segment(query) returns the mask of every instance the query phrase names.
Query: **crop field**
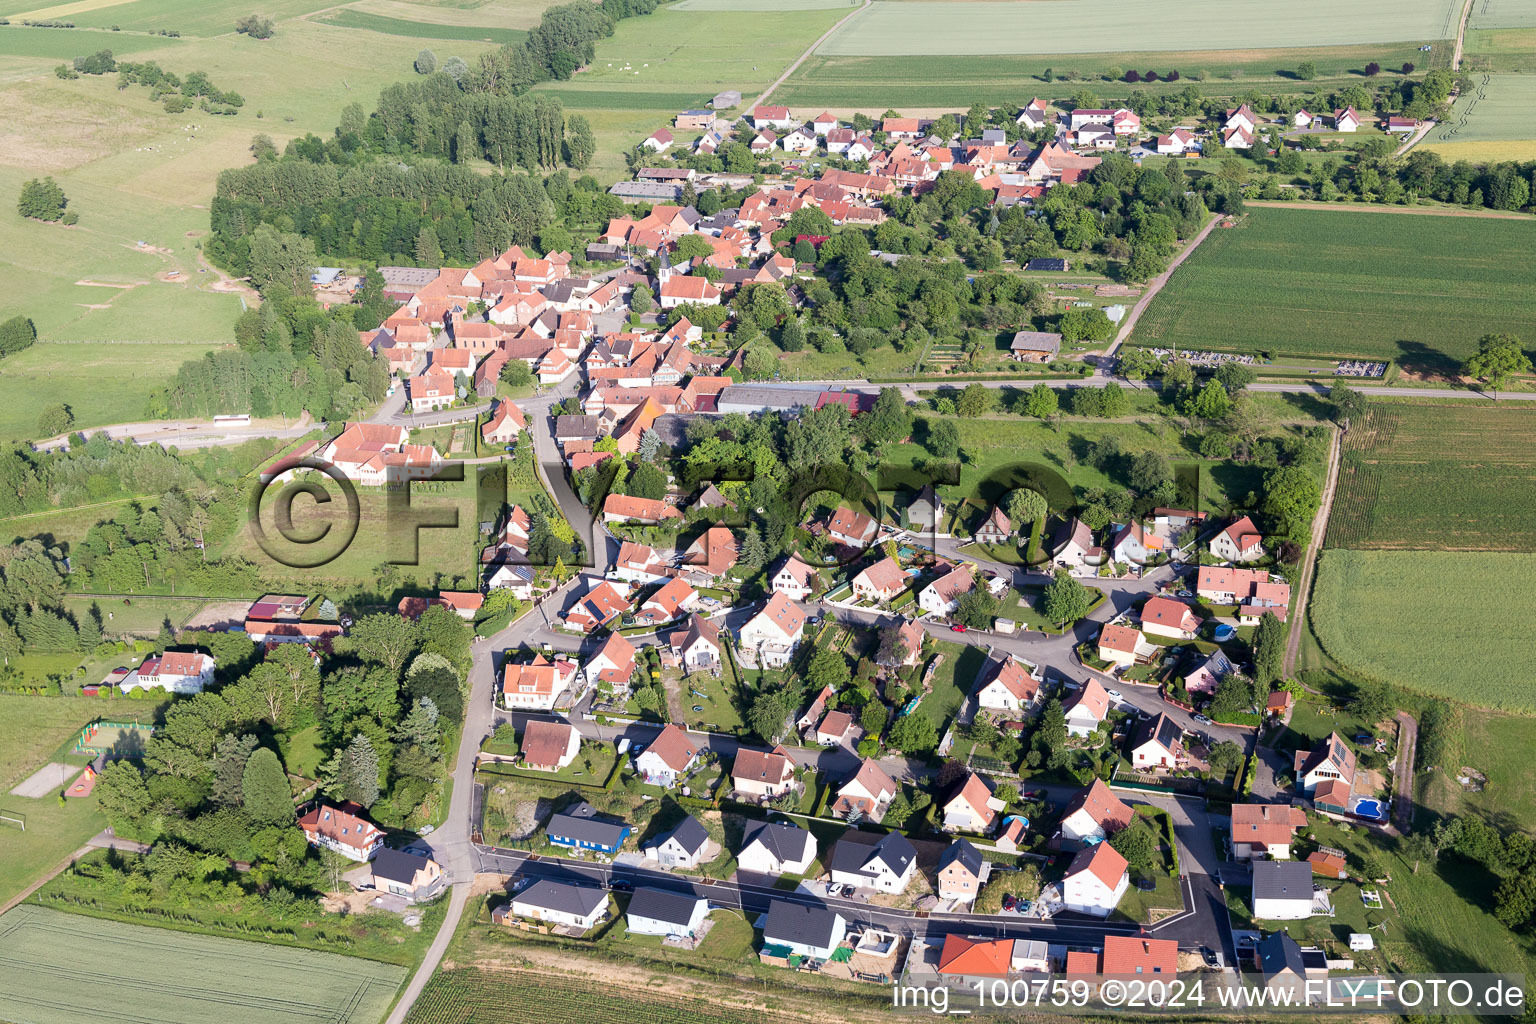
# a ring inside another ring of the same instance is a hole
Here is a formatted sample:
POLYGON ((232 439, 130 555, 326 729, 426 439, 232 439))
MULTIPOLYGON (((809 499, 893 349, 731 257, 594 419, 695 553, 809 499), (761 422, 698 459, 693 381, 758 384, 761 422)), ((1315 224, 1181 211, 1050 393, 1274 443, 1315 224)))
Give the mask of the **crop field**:
POLYGON ((1460 5, 1452 0, 1362 0, 1346 5, 1323 0, 1300 0, 1280 6, 1260 0, 1151 0, 1133 4, 1118 0, 1076 0, 1070 3, 879 2, 852 18, 818 49, 820 54, 842 56, 918 54, 1092 53, 1135 50, 1250 49, 1257 38, 1276 48, 1379 42, 1430 42, 1454 37, 1460 5))
POLYGON ((1380 44, 1265 50, 1136 50, 1090 54, 1059 54, 856 56, 811 55, 774 95, 777 101, 798 105, 864 110, 877 114, 888 108, 929 110, 944 106, 963 111, 976 102, 998 105, 1024 103, 1033 95, 1064 100, 1071 92, 1084 87, 1105 99, 1123 97, 1137 89, 1152 94, 1195 89, 1205 95, 1230 95, 1258 87, 1274 87, 1293 82, 1294 67, 1306 60, 1315 64, 1319 75, 1313 84, 1321 88, 1355 82, 1365 65, 1373 61, 1385 67, 1400 67, 1404 61, 1422 62, 1423 56, 1412 44, 1380 44), (1113 68, 1180 72, 1180 80, 1136 83, 1095 81, 1113 68), (1085 78, 1087 83, 1045 82, 1043 75, 1048 67, 1056 76, 1069 72, 1085 78))
POLYGON ((1338 487, 1327 534, 1327 544, 1334 548, 1536 552, 1536 413, 1506 406, 1416 405, 1378 403, 1346 434, 1338 487))
POLYGON ((820 10, 857 7, 860 0, 682 0, 669 9, 681 11, 757 11, 770 12, 820 10))
POLYGON ((39 342, 29 349, 0 361, 0 442, 35 437, 38 417, 43 409, 60 401, 72 407, 76 429, 143 419, 149 393, 163 386, 185 360, 197 358, 217 346, 202 344, 113 343, 109 342, 59 343, 39 342))
POLYGON ((1366 212, 1265 208, 1253 210, 1236 229, 1214 231, 1169 280, 1139 322, 1132 338, 1139 344, 1291 356, 1395 360, 1411 371, 1448 372, 1475 351, 1478 337, 1494 331, 1536 338, 1536 266, 1525 257, 1536 244, 1536 221, 1463 217, 1389 216, 1366 212))
MULTIPOLYGON (((234 20, 251 12, 250 4, 242 0, 74 0, 56 5, 38 4, 34 1, 9 16, 13 22, 28 18, 36 20, 67 20, 81 26, 108 28, 115 25, 125 31, 153 32, 163 29, 178 31, 184 36, 207 36, 234 34, 234 20)), ((277 21, 313 12, 331 6, 323 0, 265 0, 260 6, 260 13, 277 21)))
POLYGON ((1536 683, 1529 671, 1527 631, 1513 626, 1536 619, 1536 590, 1527 584, 1536 568, 1536 555, 1495 552, 1398 551, 1361 551, 1331 548, 1321 554, 1310 613, 1313 630, 1326 653, 1346 669, 1412 690, 1501 711, 1536 711, 1536 683))
POLYGON ((668 996, 664 990, 638 991, 629 988, 617 993, 614 988, 572 975, 561 978, 556 985, 550 977, 518 972, 464 968, 436 972, 406 1018, 407 1024, 521 1024, 526 1021, 580 1020, 592 1024, 623 1024, 640 1019, 657 1024, 750 1024, 790 1020, 777 1014, 726 1010, 695 999, 668 996))
POLYGON ((347 8, 342 8, 321 16, 318 20, 328 24, 423 40, 478 40, 501 44, 518 42, 528 35, 523 30, 471 25, 439 24, 393 17, 347 8))
POLYGON ((344 1024, 378 1021, 407 972, 403 968, 339 955, 177 932, 78 916, 22 905, 0 918, 0 932, 7 955, 0 963, 0 1018, 32 1024, 74 1024, 79 1021, 124 1022, 156 1021, 160 1024, 219 1024, 231 1020, 260 1024, 301 1024, 318 1019, 344 1024), (89 950, 89 984, 81 984, 81 956, 89 950))
MULTIPOLYGON (((1479 144, 1493 143, 1511 151, 1503 159, 1536 158, 1536 125, 1528 114, 1536 100, 1536 75, 1477 73, 1473 74, 1473 87, 1457 99, 1449 119, 1435 128, 1424 143, 1448 160, 1469 159, 1479 144)), ((1536 51, 1528 50, 1524 53, 1531 58, 1536 71, 1536 51)), ((1536 47, 1536 30, 1532 30, 1532 45, 1536 47)))

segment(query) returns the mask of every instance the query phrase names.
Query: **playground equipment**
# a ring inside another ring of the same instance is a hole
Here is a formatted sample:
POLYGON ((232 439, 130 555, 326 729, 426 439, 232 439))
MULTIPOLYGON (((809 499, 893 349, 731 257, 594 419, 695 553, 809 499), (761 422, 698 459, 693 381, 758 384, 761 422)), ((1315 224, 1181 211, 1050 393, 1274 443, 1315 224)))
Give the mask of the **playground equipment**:
POLYGON ((132 722, 108 722, 99 720, 82 728, 74 748, 74 753, 93 756, 107 754, 118 757, 142 757, 144 746, 153 731, 153 726, 132 722))
POLYGON ((24 813, 4 809, 0 809, 0 825, 4 825, 20 829, 22 832, 26 831, 26 817, 24 813))

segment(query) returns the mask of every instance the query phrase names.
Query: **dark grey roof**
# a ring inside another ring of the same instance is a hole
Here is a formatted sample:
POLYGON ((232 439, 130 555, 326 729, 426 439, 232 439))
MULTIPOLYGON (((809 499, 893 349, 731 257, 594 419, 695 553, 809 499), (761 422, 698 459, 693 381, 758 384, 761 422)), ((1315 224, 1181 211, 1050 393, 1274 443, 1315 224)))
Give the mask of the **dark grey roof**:
POLYGON ((1024 269, 1032 271, 1065 271, 1067 267, 1067 260, 1063 258, 1036 258, 1028 261, 1024 269))
POLYGON ((780 861, 798 861, 806 851, 806 844, 814 841, 809 832, 796 826, 778 823, 757 822, 746 826, 742 847, 743 852, 759 841, 780 861))
POLYGON ((941 508, 941 503, 931 484, 925 484, 910 504, 909 510, 924 508, 931 510, 941 508))
POLYGON ((639 888, 634 892, 626 913, 630 918, 639 917, 671 924, 686 925, 691 922, 696 907, 704 898, 691 894, 685 894, 653 888, 639 888))
POLYGON ((1252 894, 1255 901, 1262 899, 1305 900, 1311 902, 1313 889, 1311 864, 1305 861, 1286 861, 1262 860, 1254 863, 1252 873, 1252 894))
POLYGON ((675 199, 682 195, 682 187, 671 183, 627 181, 629 182, 619 182, 610 187, 609 193, 622 198, 649 199, 675 199))
POLYGON ((374 877, 407 884, 412 883, 417 872, 429 863, 429 858, 388 848, 381 848, 372 862, 372 872, 374 877))
POLYGON ((1013 336, 1010 346, 1011 351, 1032 351, 1053 354, 1059 353, 1062 338, 1060 334, 1051 332, 1019 331, 1013 336))
POLYGON ((979 876, 982 868, 983 860, 981 852, 964 838, 955 840, 941 855, 938 862, 938 870, 942 870, 957 861, 974 876, 979 876))
POLYGON ((771 903, 764 931, 764 939, 768 942, 786 941, 816 947, 830 946, 835 933, 837 914, 832 910, 822 905, 804 905, 774 899, 771 903))
POLYGON ((708 842, 708 833, 698 821, 690 815, 675 829, 671 836, 687 853, 696 853, 708 842))
POLYGON ((717 411, 722 413, 736 411, 746 412, 772 410, 781 411, 793 410, 813 405, 819 393, 819 389, 797 389, 771 385, 746 384, 728 386, 721 393, 717 403, 717 411))
POLYGON ((1272 934, 1261 941, 1257 947, 1261 970, 1267 979, 1289 970, 1300 977, 1305 971, 1303 955, 1297 942, 1282 930, 1272 934))
POLYGON ((515 902, 526 904, 547 910, 573 914, 584 918, 607 902, 606 890, 588 886, 579 886, 541 879, 514 897, 515 902))
POLYGON ((579 294, 583 294, 590 288, 591 282, 583 278, 567 278, 545 285, 541 292, 547 300, 553 303, 563 303, 568 301, 579 294))
POLYGON ((1182 740, 1183 730, 1172 718, 1165 714, 1160 714, 1156 717, 1142 722, 1139 727, 1136 738, 1132 745, 1133 749, 1154 740, 1171 752, 1182 740))
POLYGON ((850 831, 834 847, 831 862, 832 870, 851 873, 878 874, 879 865, 883 863, 890 872, 898 876, 904 874, 910 863, 916 859, 916 851, 911 842, 899 832, 886 833, 873 842, 869 841, 870 834, 850 831))
POLYGON ((628 826, 622 823, 605 822, 590 818, 577 817, 565 814, 553 814, 548 822, 547 831, 550 836, 605 846, 616 847, 623 842, 628 826))
POLYGON ((595 439, 598 435, 598 421, 596 416, 562 414, 556 417, 555 430, 556 438, 568 437, 577 438, 591 438, 595 439))

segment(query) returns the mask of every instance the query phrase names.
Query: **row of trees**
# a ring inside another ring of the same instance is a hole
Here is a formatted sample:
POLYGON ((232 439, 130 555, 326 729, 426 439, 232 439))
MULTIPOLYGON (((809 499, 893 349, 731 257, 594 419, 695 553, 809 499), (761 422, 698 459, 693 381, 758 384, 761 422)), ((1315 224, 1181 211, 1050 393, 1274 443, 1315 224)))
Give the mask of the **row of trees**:
POLYGON ((191 71, 185 79, 160 67, 156 62, 118 62, 110 49, 103 49, 93 54, 74 58, 71 64, 61 64, 55 70, 56 76, 62 79, 78 78, 80 74, 103 75, 118 71, 117 88, 121 92, 133 83, 150 88, 152 101, 161 102, 168 113, 179 113, 189 108, 196 101, 201 101, 203 108, 211 113, 232 114, 245 103, 239 92, 219 90, 204 71, 191 71))

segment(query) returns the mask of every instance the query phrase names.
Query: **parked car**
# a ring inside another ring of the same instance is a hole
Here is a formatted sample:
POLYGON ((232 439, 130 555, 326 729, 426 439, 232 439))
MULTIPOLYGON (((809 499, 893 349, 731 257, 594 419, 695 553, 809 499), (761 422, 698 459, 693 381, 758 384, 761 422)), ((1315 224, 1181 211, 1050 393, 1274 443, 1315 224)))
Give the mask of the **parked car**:
POLYGON ((619 892, 632 892, 634 888, 633 882, 622 879, 614 879, 610 881, 609 887, 612 891, 619 892))
POLYGON ((1214 951, 1208 948, 1202 947, 1202 959, 1207 966, 1217 969, 1220 965, 1219 959, 1214 951))
POLYGON ((950 626, 951 631, 959 633, 964 633, 967 631, 967 627, 963 624, 955 623, 950 626))
POLYGON ((1107 696, 1117 702, 1123 701, 1123 694, 1117 690, 1111 689, 1106 691, 1107 696))
POLYGON ((1196 714, 1192 716, 1192 720, 1198 724, 1207 725, 1214 724, 1212 719, 1202 714, 1196 714))
POLYGON ((1014 913, 1017 906, 1017 901, 1015 897, 1011 895, 1004 895, 1001 906, 1002 912, 1007 913, 1014 913))

